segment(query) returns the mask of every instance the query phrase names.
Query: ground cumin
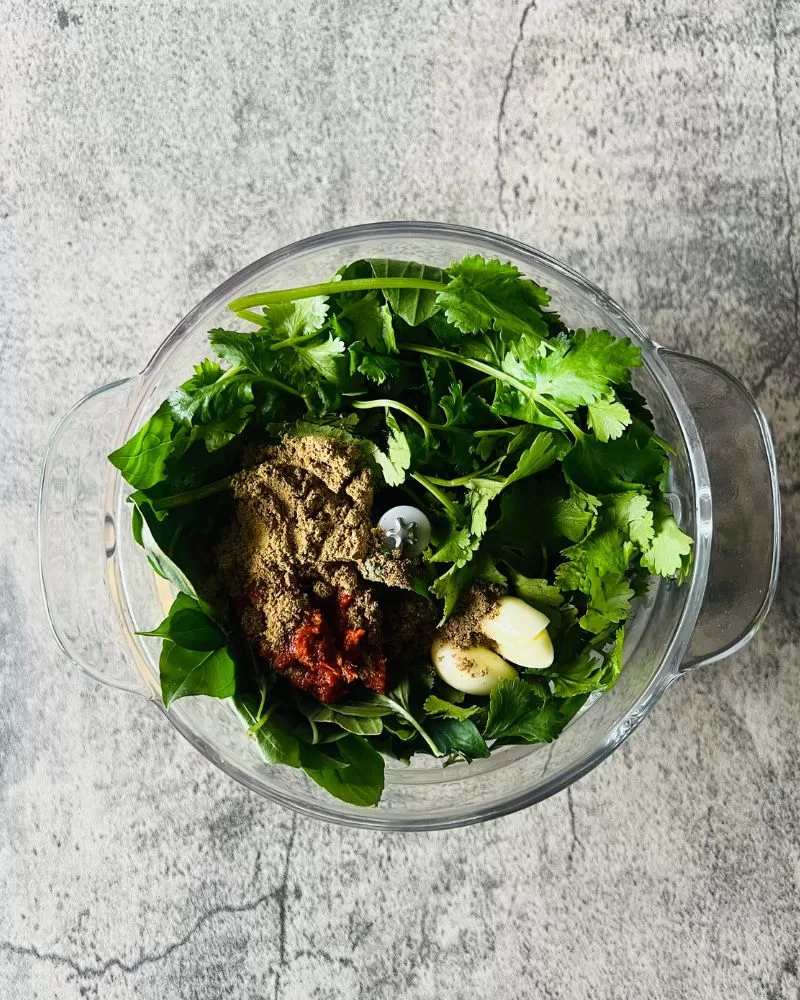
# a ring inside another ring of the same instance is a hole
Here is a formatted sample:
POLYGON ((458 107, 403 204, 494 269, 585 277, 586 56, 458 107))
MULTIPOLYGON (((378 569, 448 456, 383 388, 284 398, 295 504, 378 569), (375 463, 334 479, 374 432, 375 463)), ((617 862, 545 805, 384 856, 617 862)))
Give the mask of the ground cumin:
POLYGON ((479 625, 486 616, 496 610, 496 601, 505 593, 501 587, 488 584, 474 584, 464 594, 459 602, 455 613, 440 630, 437 637, 463 650, 476 646, 483 646, 496 651, 496 644, 481 632, 479 625))

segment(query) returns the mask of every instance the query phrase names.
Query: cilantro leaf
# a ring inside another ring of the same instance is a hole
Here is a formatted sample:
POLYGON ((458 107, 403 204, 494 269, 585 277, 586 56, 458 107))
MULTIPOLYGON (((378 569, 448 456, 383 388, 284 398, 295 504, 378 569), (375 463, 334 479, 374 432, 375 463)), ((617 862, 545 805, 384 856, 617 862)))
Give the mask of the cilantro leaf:
POLYGON ((650 508, 648 496, 643 493, 630 491, 601 497, 604 518, 642 549, 648 548, 654 534, 653 514, 650 508))
POLYGON ((632 420, 631 414, 623 404, 616 400, 614 396, 610 394, 588 405, 588 412, 587 423, 599 440, 603 442, 620 437, 626 426, 629 426, 632 420))
POLYGON ((586 436, 576 444, 564 458, 563 468, 567 478, 591 495, 637 490, 658 485, 668 463, 663 449, 652 436, 636 434, 629 430, 616 440, 601 442, 592 436, 586 436))
POLYGON ((380 303, 377 292, 371 292, 348 303, 336 318, 338 324, 344 324, 350 328, 355 339, 363 341, 371 350, 382 354, 397 353, 398 350, 394 332, 391 312, 388 306, 380 303))
POLYGON ((435 695, 431 695, 426 698, 423 708, 428 714, 435 715, 440 715, 461 721, 469 719, 482 711, 481 706, 476 706, 462 707, 435 695))
POLYGON ((583 648, 577 656, 567 663, 558 665, 545 673, 552 679, 553 694, 560 698, 565 698, 608 690, 616 683, 623 665, 624 626, 615 630, 611 644, 599 649, 592 645, 583 648))
POLYGON ((527 384, 540 395, 550 397, 561 406, 567 409, 596 402, 606 395, 611 383, 628 381, 631 368, 641 364, 640 350, 627 339, 615 339, 609 331, 594 329, 588 332, 579 328, 572 334, 562 334, 550 342, 551 350, 541 353, 510 351, 503 358, 503 369, 527 384))
POLYGON ((244 429, 255 409, 252 374, 244 373, 227 373, 218 364, 205 360, 195 368, 195 375, 168 397, 167 405, 174 420, 188 429, 194 429, 194 436, 204 438, 208 451, 214 451, 224 446, 244 429))
POLYGON ((405 480, 406 475, 411 463, 411 451, 407 436, 400 428, 396 420, 387 408, 385 418, 388 429, 387 452, 385 453, 376 445, 372 442, 364 442, 370 446, 370 454, 380 469, 387 486, 400 486, 405 480))
POLYGON ((265 326, 275 340, 287 339, 307 335, 316 331, 321 331, 326 321, 328 309, 327 299, 323 296, 316 296, 264 307, 265 326))
POLYGON ((529 578, 513 569, 509 569, 509 577, 517 595, 531 605, 538 608, 557 608, 563 603, 564 597, 560 589, 543 578, 529 578))
POLYGON ((667 504, 662 501, 656 501, 653 505, 653 535, 649 547, 642 553, 642 563, 654 574, 666 577, 676 576, 682 578, 688 570, 690 556, 693 542, 691 538, 680 529, 667 504))
POLYGON ((529 743, 550 742, 559 735, 567 721, 558 702, 546 696, 541 688, 520 678, 501 682, 490 694, 489 712, 483 735, 485 739, 501 740, 506 743, 518 742, 529 743))
POLYGON ((461 262, 452 264, 448 270, 451 280, 445 289, 437 294, 437 302, 444 308, 447 321, 463 332, 470 333, 494 329, 540 340, 547 336, 548 328, 541 311, 543 289, 533 283, 522 278, 518 269, 510 264, 503 264, 496 260, 487 260, 478 255, 464 258, 461 262))
POLYGON ((628 613, 634 594, 628 583, 627 574, 633 551, 632 543, 625 540, 621 532, 614 528, 601 532, 595 532, 583 541, 564 550, 565 561, 556 568, 555 575, 556 584, 565 590, 576 590, 588 596, 589 601, 586 613, 580 618, 580 624, 588 631, 599 634, 610 625, 623 620, 628 613))

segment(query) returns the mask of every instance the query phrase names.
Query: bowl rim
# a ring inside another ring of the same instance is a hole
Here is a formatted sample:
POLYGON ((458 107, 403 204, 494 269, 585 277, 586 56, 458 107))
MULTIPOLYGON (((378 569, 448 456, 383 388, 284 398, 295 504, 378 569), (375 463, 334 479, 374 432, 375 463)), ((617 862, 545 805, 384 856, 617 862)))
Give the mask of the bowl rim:
POLYGON ((413 220, 366 223, 327 231, 289 243, 247 264, 210 291, 176 325, 156 349, 140 373, 119 432, 127 432, 148 392, 148 378, 187 332, 209 311, 235 296, 234 292, 263 270, 307 252, 340 244, 344 247, 366 237, 456 238, 481 243, 476 252, 496 251, 497 255, 509 254, 558 272, 608 311, 643 348, 649 369, 656 375, 683 436, 694 490, 695 548, 693 566, 678 624, 647 687, 608 737, 576 765, 535 787, 494 803, 473 806, 458 815, 405 817, 376 809, 353 812, 346 803, 316 801, 311 805, 272 787, 266 787, 216 751, 184 721, 164 708, 159 699, 152 699, 174 728, 199 752, 229 776, 260 796, 308 817, 346 827, 404 832, 457 828, 511 814, 557 794, 598 766, 628 738, 680 674, 680 665, 700 613, 708 575, 711 540, 710 482, 702 444, 691 411, 661 355, 661 346, 646 333, 610 295, 568 265, 541 250, 500 234, 462 225, 413 220))

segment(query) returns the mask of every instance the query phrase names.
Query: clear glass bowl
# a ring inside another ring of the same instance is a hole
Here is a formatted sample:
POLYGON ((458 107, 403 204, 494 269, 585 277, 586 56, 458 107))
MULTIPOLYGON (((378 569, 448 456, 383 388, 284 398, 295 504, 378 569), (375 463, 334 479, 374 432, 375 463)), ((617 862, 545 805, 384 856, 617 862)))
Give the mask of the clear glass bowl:
POLYGON ((779 543, 779 501, 774 454, 766 422, 742 383, 714 365, 660 348, 608 296, 574 271, 543 253, 500 236, 461 227, 421 223, 392 223, 354 227, 313 237, 269 254, 228 279, 193 309, 167 337, 140 375, 101 387, 76 404, 53 432, 44 464, 39 515, 41 580, 50 619, 62 651, 95 679, 147 697, 200 753, 237 780, 273 801, 318 818, 356 826, 401 830, 445 828, 488 819, 531 805, 577 780, 619 746, 685 668, 719 659, 746 643, 765 616, 775 589, 779 543), (473 252, 510 261, 550 290, 555 306, 570 326, 604 327, 641 345, 643 361, 634 383, 648 399, 659 433, 676 447, 669 493, 682 527, 695 538, 693 576, 682 589, 661 580, 635 613, 626 646, 625 667, 615 688, 589 705, 552 745, 506 748, 484 761, 443 767, 431 758, 407 767, 387 760, 385 793, 378 807, 368 810, 336 801, 298 770, 267 765, 228 704, 205 698, 184 699, 165 712, 158 696, 158 641, 136 636, 136 631, 153 627, 161 618, 166 594, 131 537, 127 487, 105 456, 129 436, 208 351, 207 330, 218 325, 236 326, 225 306, 232 298, 259 290, 296 286, 324 279, 344 263, 361 257, 392 257, 442 265, 473 252))

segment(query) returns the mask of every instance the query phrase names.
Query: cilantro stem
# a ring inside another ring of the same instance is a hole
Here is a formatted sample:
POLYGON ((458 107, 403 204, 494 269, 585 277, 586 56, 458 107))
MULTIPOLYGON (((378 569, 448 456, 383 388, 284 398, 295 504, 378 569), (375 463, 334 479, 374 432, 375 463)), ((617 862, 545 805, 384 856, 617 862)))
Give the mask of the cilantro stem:
POLYGON ((440 291, 446 287, 445 283, 422 278, 400 277, 375 277, 326 282, 294 288, 246 295, 233 300, 227 307, 236 314, 253 306, 262 306, 313 297, 350 292, 389 289, 414 289, 440 291))
POLYGON ((584 438, 583 431, 558 406, 536 392, 519 379, 503 371, 476 359, 464 357, 455 353, 438 348, 417 344, 402 343, 402 349, 437 357, 467 366, 508 384, 533 400, 542 407, 548 410, 562 422, 578 441, 584 438))
POLYGON ((288 347, 292 347, 309 341, 320 336, 322 330, 317 330, 304 334, 287 338, 269 346, 271 351, 277 351, 288 347))
POLYGON ((260 326, 265 326, 267 321, 266 317, 262 314, 256 313, 247 309, 236 311, 236 315, 241 319, 245 320, 260 326))
POLYGON ((410 477, 425 488, 440 502, 447 512, 451 520, 458 522, 461 517, 461 513, 453 502, 428 478, 418 473, 411 473, 410 477))
POLYGON ((510 434, 512 435, 517 433, 520 425, 488 429, 482 429, 473 431, 473 436, 478 437, 486 437, 510 434))
POLYGON ((453 479, 448 480, 430 476, 427 477, 429 482, 438 486, 447 487, 454 487, 466 485, 478 478, 490 473, 491 475, 503 458, 496 460, 483 468, 466 475, 453 479))
POLYGON ((230 488, 232 476, 224 478, 194 489, 160 499, 153 502, 153 508, 160 511, 190 504, 225 491, 230 488))
POLYGON ((385 408, 397 410, 416 422, 422 428, 426 442, 430 440, 432 435, 429 423, 410 407, 398 401, 390 399, 380 399, 376 400, 359 400, 352 402, 353 408, 360 409, 385 408))

